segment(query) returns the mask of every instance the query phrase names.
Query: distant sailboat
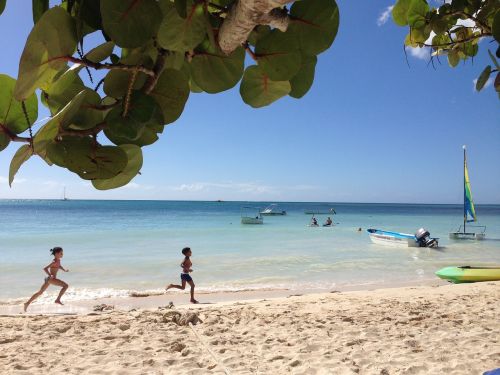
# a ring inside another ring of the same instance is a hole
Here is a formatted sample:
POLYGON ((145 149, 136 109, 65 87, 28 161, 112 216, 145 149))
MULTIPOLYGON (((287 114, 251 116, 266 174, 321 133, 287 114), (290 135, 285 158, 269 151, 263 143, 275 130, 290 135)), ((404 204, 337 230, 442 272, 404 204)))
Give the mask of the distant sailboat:
POLYGON ((66 196, 66 187, 64 187, 63 191, 63 195, 62 199, 63 201, 67 201, 68 199, 66 196))
POLYGON ((466 224, 472 222, 476 222, 477 218, 473 201, 472 196, 470 183, 467 166, 466 153, 466 147, 464 144, 463 148, 464 152, 464 214, 463 223, 456 232, 451 232, 449 235, 451 239, 455 239, 459 240, 464 239, 472 239, 481 240, 485 238, 486 226, 481 226, 469 225, 469 233, 467 230, 466 224), (480 229, 480 231, 476 232, 473 230, 480 229))

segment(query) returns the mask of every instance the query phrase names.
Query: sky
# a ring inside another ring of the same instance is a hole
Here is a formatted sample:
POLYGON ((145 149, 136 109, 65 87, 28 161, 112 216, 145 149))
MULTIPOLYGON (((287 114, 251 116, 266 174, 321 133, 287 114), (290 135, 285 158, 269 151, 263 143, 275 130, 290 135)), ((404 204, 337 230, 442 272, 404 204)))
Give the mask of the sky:
MULTIPOLYGON (((329 50, 319 55, 314 84, 306 96, 299 100, 287 97, 261 109, 253 109, 244 103, 239 94, 239 86, 220 94, 191 94, 181 118, 166 128, 158 142, 144 149, 144 164, 140 174, 126 187, 109 191, 99 191, 73 173, 57 167, 49 167, 37 157, 22 166, 11 189, 7 180, 10 161, 20 144, 12 144, 0 154, 0 199, 44 198, 57 199, 62 197, 64 186, 69 199, 144 199, 359 202, 460 203, 463 198, 462 145, 467 144, 469 169, 475 203, 500 203, 500 103, 491 83, 480 93, 474 92, 474 81, 489 62, 486 41, 481 43, 479 57, 454 69, 448 67, 445 59, 434 68, 428 64, 429 51, 407 50, 409 67, 404 54, 403 42, 408 29, 394 25, 390 16, 391 1, 339 0, 340 26, 335 42, 329 50)), ((0 17, 0 73, 17 76, 19 58, 32 25, 31 2, 8 0, 5 12, 0 17)), ((48 115, 40 107, 39 119, 48 115)))

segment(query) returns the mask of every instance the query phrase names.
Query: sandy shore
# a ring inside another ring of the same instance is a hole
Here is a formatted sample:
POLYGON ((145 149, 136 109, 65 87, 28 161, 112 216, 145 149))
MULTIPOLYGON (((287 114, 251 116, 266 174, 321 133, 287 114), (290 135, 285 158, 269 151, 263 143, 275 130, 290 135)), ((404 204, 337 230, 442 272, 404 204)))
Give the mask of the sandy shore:
POLYGON ((316 294, 237 302, 229 302, 192 306, 180 306, 175 309, 142 309, 130 311, 119 310, 91 315, 22 315, 0 317, 0 367, 2 374, 18 373, 133 374, 223 374, 225 366, 231 374, 479 374, 500 366, 500 282, 489 283, 386 289, 367 291, 316 294), (195 313, 203 322, 191 327, 177 325, 179 314, 190 319, 195 313))

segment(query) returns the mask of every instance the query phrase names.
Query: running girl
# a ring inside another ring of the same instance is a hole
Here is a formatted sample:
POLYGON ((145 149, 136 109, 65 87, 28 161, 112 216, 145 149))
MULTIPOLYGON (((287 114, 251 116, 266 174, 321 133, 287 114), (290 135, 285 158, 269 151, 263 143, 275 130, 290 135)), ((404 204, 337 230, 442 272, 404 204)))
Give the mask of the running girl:
POLYGON ((60 269, 66 272, 70 271, 68 269, 64 269, 61 264, 61 259, 63 256, 63 249, 60 247, 55 247, 49 251, 54 257, 53 261, 43 269, 47 276, 44 281, 44 283, 41 287, 39 291, 34 294, 24 305, 24 311, 26 312, 30 304, 37 298, 48 288, 50 284, 56 285, 62 287, 62 288, 55 302, 57 304, 63 305, 61 298, 68 288, 68 284, 61 280, 57 278, 57 273, 60 269))

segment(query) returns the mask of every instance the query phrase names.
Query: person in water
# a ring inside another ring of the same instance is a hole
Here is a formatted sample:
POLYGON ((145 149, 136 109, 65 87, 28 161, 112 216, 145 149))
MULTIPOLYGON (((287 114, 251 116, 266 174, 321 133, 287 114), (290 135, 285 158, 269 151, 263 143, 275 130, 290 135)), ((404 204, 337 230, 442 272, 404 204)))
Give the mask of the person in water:
POLYGON ((331 226, 333 223, 330 217, 328 217, 324 225, 325 226, 331 226))
POLYGON ((313 217, 311 221, 311 225, 315 226, 319 226, 318 225, 316 218, 313 217))
POLYGON ((68 284, 61 280, 57 278, 57 274, 60 268, 65 272, 69 272, 69 270, 62 267, 61 262, 63 255, 63 249, 60 247, 55 247, 49 251, 54 257, 53 261, 43 269, 47 276, 44 280, 44 282, 39 291, 34 294, 24 305, 24 311, 26 312, 30 304, 37 298, 52 284, 61 287, 60 293, 55 301, 56 305, 57 304, 63 305, 61 298, 68 288, 68 284))
POLYGON ((182 269, 182 271, 180 275, 181 279, 181 285, 170 284, 166 287, 166 291, 173 288, 184 290, 187 282, 191 288, 190 293, 191 297, 190 302, 193 303, 199 303, 194 297, 194 293, 195 285, 192 278, 189 273, 193 272, 192 267, 192 263, 190 259, 192 255, 192 250, 188 247, 182 248, 182 253, 185 257, 183 261, 180 265, 182 269))

